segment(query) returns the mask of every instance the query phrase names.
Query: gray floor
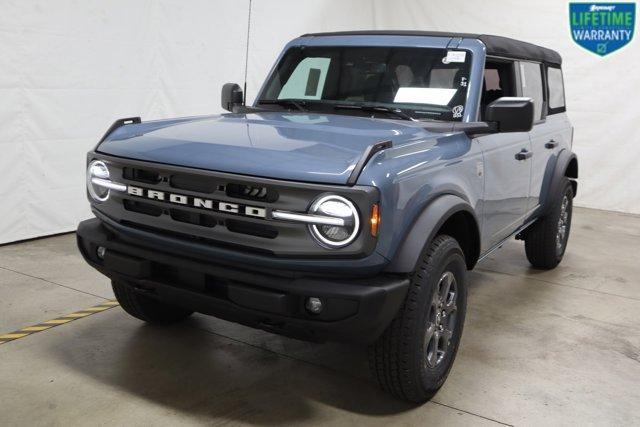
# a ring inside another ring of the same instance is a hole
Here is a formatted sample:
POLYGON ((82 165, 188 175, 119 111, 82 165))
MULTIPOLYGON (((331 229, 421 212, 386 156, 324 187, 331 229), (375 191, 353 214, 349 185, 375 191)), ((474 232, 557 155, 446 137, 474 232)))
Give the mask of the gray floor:
MULTIPOLYGON (((385 396, 368 380, 363 348, 332 344, 317 345, 284 338, 199 315, 185 323, 165 329, 152 327, 130 318, 118 307, 0 346, 0 425, 180 425, 184 424, 323 425, 425 425, 439 421, 451 425, 570 425, 640 425, 640 217, 576 208, 569 250, 561 266, 554 271, 542 272, 529 269, 521 243, 512 240, 470 274, 469 310, 460 351, 449 379, 433 401, 421 407, 411 407, 385 396)), ((113 297, 106 280, 84 264, 75 248, 73 234, 0 247, 0 334, 98 304, 113 297)))

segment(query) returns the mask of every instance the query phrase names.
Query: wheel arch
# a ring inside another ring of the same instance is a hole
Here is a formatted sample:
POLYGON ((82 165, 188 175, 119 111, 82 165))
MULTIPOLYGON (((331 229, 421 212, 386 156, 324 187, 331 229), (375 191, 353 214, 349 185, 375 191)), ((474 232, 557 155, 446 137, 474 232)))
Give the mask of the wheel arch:
POLYGON ((396 273, 408 273, 413 272, 423 253, 434 238, 441 234, 447 234, 457 240, 465 256, 465 260, 468 269, 472 269, 478 260, 480 252, 480 232, 476 214, 470 204, 459 196, 451 194, 446 194, 438 197, 428 204, 417 217, 413 224, 407 231, 402 243, 395 253, 386 271, 396 273))
POLYGON ((576 154, 566 148, 560 152, 557 159, 550 184, 548 190, 543 199, 544 213, 547 213, 548 209, 553 205, 553 197, 560 191, 560 187, 563 183, 565 178, 569 178, 573 189, 574 197, 577 193, 578 161, 576 154))
POLYGON ((573 155, 569 160, 567 165, 565 169, 564 176, 571 179, 571 184, 573 189, 574 197, 577 193, 577 183, 576 179, 578 179, 578 160, 576 155, 572 153, 573 155))

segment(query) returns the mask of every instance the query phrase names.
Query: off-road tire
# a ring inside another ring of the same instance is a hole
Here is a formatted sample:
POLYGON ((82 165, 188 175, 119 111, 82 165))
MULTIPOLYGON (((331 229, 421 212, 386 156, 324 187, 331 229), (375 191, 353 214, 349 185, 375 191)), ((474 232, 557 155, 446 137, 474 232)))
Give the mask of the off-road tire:
POLYGON ((462 332, 466 310, 467 289, 466 284, 466 266, 463 253, 456 239, 446 235, 440 235, 434 239, 422 256, 416 270, 412 273, 410 285, 403 305, 391 323, 379 339, 369 347, 369 365, 374 378, 383 390, 403 400, 414 403, 422 403, 433 397, 446 380, 456 355, 462 332), (435 366, 429 366, 428 355, 434 353, 429 351, 430 338, 428 338, 433 316, 434 293, 448 271, 453 274, 457 291, 454 298, 456 306, 455 317, 450 315, 449 320, 455 320, 449 345, 442 358, 435 366))
POLYGON ((117 300, 122 308, 130 315, 143 321, 155 324, 166 325, 178 322, 184 319, 194 312, 182 308, 159 301, 135 291, 133 287, 117 281, 112 281, 112 287, 117 300))
POLYGON ((560 190, 555 196, 551 206, 547 214, 534 223, 525 233, 525 250, 527 258, 533 267, 546 270, 555 268, 561 261, 564 255, 568 241, 571 225, 573 194, 573 189, 570 180, 565 177, 560 190), (560 229, 563 225, 565 227, 561 237, 560 229), (563 204, 566 198, 566 205, 563 212, 563 204))

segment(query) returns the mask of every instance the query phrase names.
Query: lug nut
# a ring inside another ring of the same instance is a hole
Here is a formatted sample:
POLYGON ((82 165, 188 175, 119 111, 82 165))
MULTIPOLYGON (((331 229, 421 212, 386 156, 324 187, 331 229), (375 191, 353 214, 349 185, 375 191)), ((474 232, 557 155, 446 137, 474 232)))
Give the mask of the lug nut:
POLYGON ((318 314, 322 312, 323 308, 323 304, 320 298, 316 297, 308 297, 305 302, 305 307, 307 311, 313 314, 318 314))
POLYGON ((104 257, 106 253, 106 248, 101 246, 99 246, 96 251, 96 254, 99 259, 104 259, 104 257))

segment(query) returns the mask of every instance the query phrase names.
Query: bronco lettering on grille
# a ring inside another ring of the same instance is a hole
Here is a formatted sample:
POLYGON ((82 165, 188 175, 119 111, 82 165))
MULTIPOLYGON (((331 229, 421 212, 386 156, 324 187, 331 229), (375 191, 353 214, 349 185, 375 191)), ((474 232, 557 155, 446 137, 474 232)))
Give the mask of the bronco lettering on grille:
POLYGON ((143 188, 129 185, 127 188, 127 194, 134 196, 153 200, 164 201, 169 203, 203 209, 236 214, 259 218, 266 218, 266 209, 259 207, 214 200, 191 196, 143 188))

